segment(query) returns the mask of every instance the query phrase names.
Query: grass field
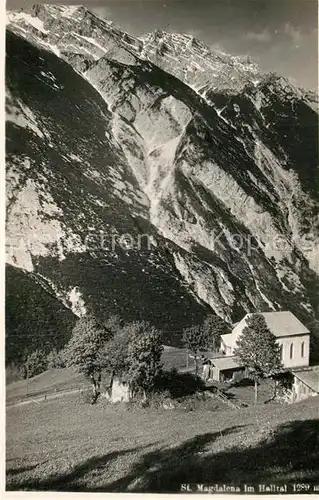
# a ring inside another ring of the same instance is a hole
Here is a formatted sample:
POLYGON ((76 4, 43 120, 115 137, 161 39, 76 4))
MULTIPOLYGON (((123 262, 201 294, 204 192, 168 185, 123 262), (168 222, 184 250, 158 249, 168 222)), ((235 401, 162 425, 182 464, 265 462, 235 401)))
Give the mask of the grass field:
MULTIPOLYGON (((46 394, 57 393, 67 391, 74 389, 85 389, 89 384, 82 375, 76 373, 70 369, 54 369, 48 370, 28 380, 16 380, 12 377, 7 377, 7 381, 6 402, 8 406, 31 398, 37 398, 46 394)), ((186 349, 168 348, 163 351, 162 360, 164 369, 168 370, 174 367, 178 369, 184 369, 186 366, 186 349)), ((192 367, 192 360, 189 360, 189 367, 192 367)))
POLYGON ((7 409, 7 436, 6 449, 7 489, 42 490, 165 492, 179 491, 181 483, 212 483, 219 482, 230 484, 301 481, 311 482, 319 479, 317 469, 319 461, 318 430, 318 398, 312 398, 290 406, 264 405, 237 410, 216 411, 213 401, 211 412, 206 406, 205 411, 163 410, 140 409, 120 404, 110 406, 105 400, 94 406, 86 404, 78 394, 56 400, 7 409))
POLYGON ((43 395, 68 391, 74 389, 84 389, 89 385, 83 376, 69 369, 65 368, 66 369, 56 369, 48 370, 28 380, 18 380, 7 385, 6 390, 6 402, 8 406, 31 398, 36 398, 43 395))

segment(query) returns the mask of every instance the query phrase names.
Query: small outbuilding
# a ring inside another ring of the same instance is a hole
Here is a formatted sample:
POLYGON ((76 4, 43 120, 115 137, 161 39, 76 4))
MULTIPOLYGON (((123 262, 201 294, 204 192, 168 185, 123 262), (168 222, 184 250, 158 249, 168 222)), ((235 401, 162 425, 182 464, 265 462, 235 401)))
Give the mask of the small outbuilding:
POLYGON ((297 402, 310 397, 319 395, 319 366, 315 366, 300 370, 293 370, 292 373, 293 377, 292 392, 292 397, 291 395, 292 402, 297 402))
POLYGON ((244 375, 245 371, 245 366, 241 362, 238 357, 232 356, 224 356, 211 359, 206 359, 203 363, 203 376, 204 380, 210 379, 219 382, 228 382, 234 380, 235 377, 239 375, 244 375))
POLYGON ((111 386, 103 393, 104 397, 113 403, 121 402, 125 402, 125 403, 130 401, 130 393, 129 384, 124 380, 122 380, 114 379, 111 386))

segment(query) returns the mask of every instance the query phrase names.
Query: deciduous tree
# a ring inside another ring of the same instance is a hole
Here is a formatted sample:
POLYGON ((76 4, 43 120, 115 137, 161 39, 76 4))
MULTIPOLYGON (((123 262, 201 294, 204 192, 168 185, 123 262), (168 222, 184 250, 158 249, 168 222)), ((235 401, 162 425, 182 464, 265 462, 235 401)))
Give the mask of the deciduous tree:
POLYGON ((106 342, 112 338, 116 324, 111 318, 107 324, 101 324, 92 316, 86 316, 79 319, 73 329, 71 338, 68 343, 65 349, 65 359, 68 367, 72 367, 89 379, 92 385, 93 391, 93 396, 92 403, 95 403, 100 393, 100 388, 102 372, 104 360, 100 353, 106 342))
POLYGON ((227 323, 223 319, 216 315, 211 314, 207 316, 202 326, 203 330, 203 336, 206 340, 208 349, 210 349, 214 351, 218 351, 220 349, 221 335, 226 334, 228 330, 227 323))
POLYGON ((99 356, 100 364, 110 376, 110 380, 108 390, 110 395, 111 395, 114 377, 121 379, 127 374, 129 369, 128 348, 130 341, 128 327, 125 326, 114 331, 112 337, 104 345, 100 351, 99 356))
POLYGON ((227 332, 227 324, 219 317, 215 315, 208 315, 203 324, 185 328, 183 332, 183 340, 184 344, 194 357, 196 375, 198 375, 199 359, 201 354, 208 350, 218 351, 220 346, 220 339, 221 335, 227 332))
POLYGON ((145 398, 151 392, 154 387, 157 378, 160 374, 162 369, 161 358, 163 350, 163 342, 161 333, 152 326, 146 322, 136 322, 127 326, 125 329, 129 339, 128 350, 128 362, 129 366, 128 373, 128 377, 130 388, 133 394, 139 391, 143 391, 145 398))
POLYGON ((201 325, 196 325, 191 327, 185 328, 183 332, 183 340, 184 344, 189 351, 194 356, 195 370, 196 375, 198 375, 199 361, 200 354, 207 350, 207 338, 206 333, 203 329, 201 325))

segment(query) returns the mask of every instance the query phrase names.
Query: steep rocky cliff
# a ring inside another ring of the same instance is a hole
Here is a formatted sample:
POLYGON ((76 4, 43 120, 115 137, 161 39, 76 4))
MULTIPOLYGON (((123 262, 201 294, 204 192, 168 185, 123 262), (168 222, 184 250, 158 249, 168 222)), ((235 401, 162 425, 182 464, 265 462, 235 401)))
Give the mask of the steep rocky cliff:
POLYGON ((18 268, 77 316, 91 310, 101 316, 117 312, 128 320, 144 318, 162 328, 168 341, 177 342, 183 326, 199 321, 211 310, 229 322, 237 320, 247 311, 289 309, 309 324, 315 319, 318 268, 317 225, 317 117, 315 96, 294 87, 283 77, 262 73, 256 65, 246 59, 213 52, 193 37, 159 32, 137 39, 81 7, 37 6, 8 16, 7 49, 7 264, 18 268))

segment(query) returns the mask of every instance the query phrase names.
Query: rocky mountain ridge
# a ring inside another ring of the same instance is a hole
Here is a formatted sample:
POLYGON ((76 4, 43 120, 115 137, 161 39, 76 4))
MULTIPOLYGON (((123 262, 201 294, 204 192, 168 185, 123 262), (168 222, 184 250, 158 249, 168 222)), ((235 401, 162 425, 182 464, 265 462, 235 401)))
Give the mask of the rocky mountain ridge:
POLYGON ((168 332, 168 341, 176 341, 183 326, 198 320, 211 310, 231 323, 250 310, 273 310, 289 308, 308 324, 315 320, 318 264, 317 190, 313 180, 317 178, 317 116, 312 95, 294 87, 285 79, 272 75, 263 75, 254 63, 228 55, 205 53, 199 42, 190 36, 158 33, 137 40, 107 21, 98 18, 86 9, 44 5, 9 15, 7 54, 7 202, 8 264, 24 271, 78 316, 90 308, 100 315, 111 310, 132 318, 148 319, 168 332), (127 249, 118 244, 113 248, 111 235, 126 235, 131 238, 127 249), (197 70, 186 71, 186 60, 198 62, 197 70), (149 244, 141 249, 135 244, 143 234, 149 244), (101 248, 101 231, 112 248, 101 248))
POLYGON ((101 19, 84 7, 76 6, 69 7, 59 6, 35 5, 18 12, 10 13, 7 18, 13 30, 22 34, 28 32, 29 36, 35 41, 54 50, 56 54, 68 60, 75 55, 86 64, 103 56, 128 64, 136 64, 136 58, 152 62, 166 71, 176 76, 196 90, 202 97, 210 90, 239 90, 247 83, 253 81, 256 85, 262 74, 258 66, 246 57, 232 56, 219 51, 211 49, 198 39, 188 34, 167 33, 159 29, 140 38, 130 35, 119 28, 113 22, 101 19))

